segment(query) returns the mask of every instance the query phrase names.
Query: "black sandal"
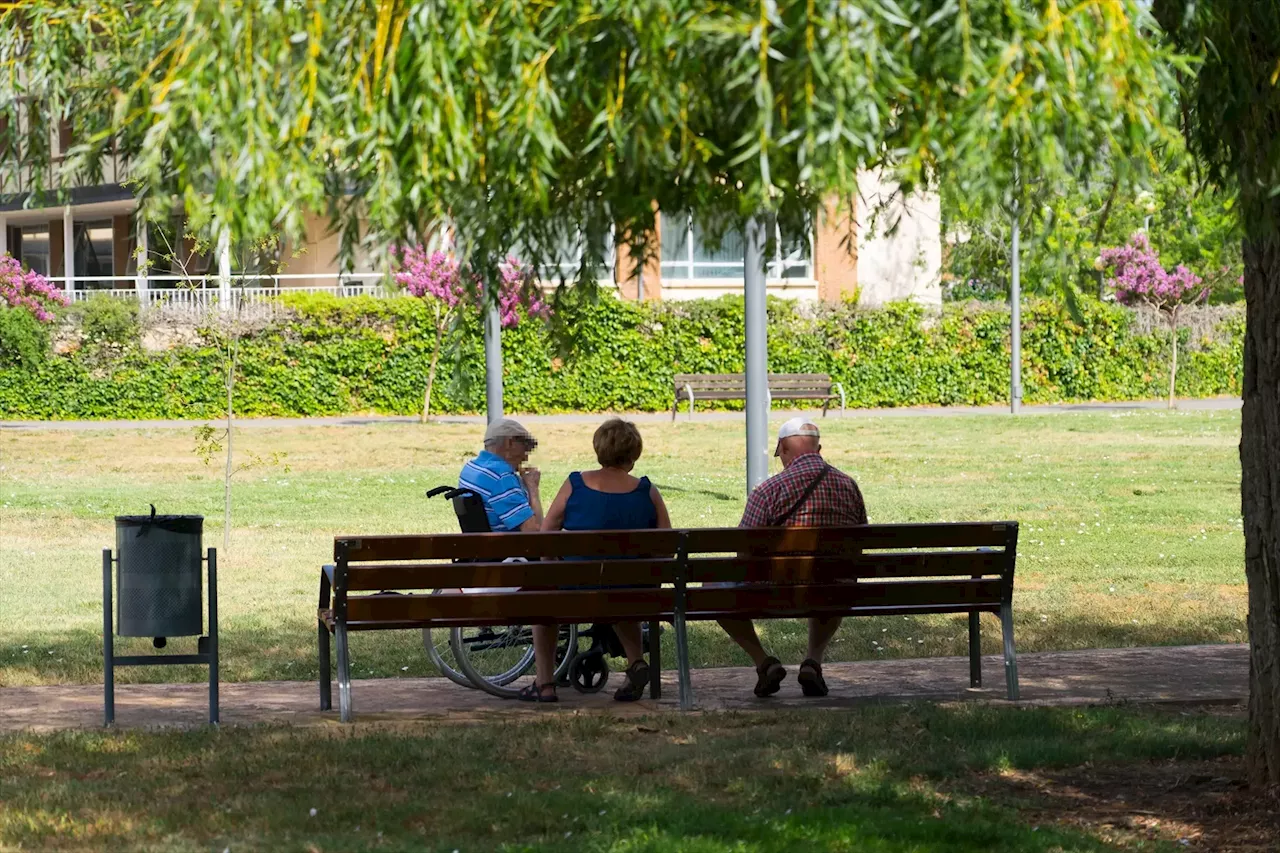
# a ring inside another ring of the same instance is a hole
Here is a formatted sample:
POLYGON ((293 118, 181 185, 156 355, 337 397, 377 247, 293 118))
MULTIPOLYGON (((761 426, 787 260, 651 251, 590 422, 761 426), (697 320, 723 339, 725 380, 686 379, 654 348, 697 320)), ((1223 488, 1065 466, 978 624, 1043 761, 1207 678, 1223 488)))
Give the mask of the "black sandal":
POLYGON ((614 700, 622 702, 632 702, 644 698, 645 691, 649 684, 650 676, 650 668, 646 661, 642 659, 629 666, 625 672, 626 682, 614 693, 614 700))
POLYGON ((817 698, 827 696, 829 691, 822 673, 821 664, 814 659, 806 659, 801 665, 797 679, 801 687, 804 696, 817 698))
POLYGON ((756 667, 758 680, 754 690, 756 696, 762 698, 775 694, 779 691, 781 682, 786 678, 786 671, 777 658, 767 657, 756 667))
POLYGON ((539 703, 558 703, 558 697, 555 691, 556 687, 555 682, 541 685, 533 683, 525 687, 517 694, 516 698, 521 701, 539 703), (547 688, 551 688, 551 695, 545 695, 542 691, 547 688))

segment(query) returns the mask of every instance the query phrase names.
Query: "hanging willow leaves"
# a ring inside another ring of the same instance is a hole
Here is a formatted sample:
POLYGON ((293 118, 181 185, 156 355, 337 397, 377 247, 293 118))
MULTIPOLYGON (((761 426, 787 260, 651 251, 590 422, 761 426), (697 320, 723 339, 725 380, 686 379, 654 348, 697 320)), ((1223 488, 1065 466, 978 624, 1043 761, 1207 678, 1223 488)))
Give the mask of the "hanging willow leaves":
POLYGON ((583 245, 581 281, 593 281, 614 234, 638 256, 649 254, 656 208, 693 211, 714 236, 762 210, 799 227, 831 197, 851 201, 861 172, 881 169, 907 192, 946 175, 976 201, 1007 203, 1013 190, 1014 152, 1025 173, 1046 180, 1087 169, 1100 155, 1141 168, 1147 148, 1164 133, 1162 97, 1178 64, 1147 36, 1155 27, 1134 0, 1081 0, 1064 9, 1052 0, 806 0, 729 4, 704 0, 607 0, 533 3, 371 0, 168 3, 36 0, 2 13, 0 109, 12 140, 26 99, 38 99, 46 116, 71 120, 79 146, 68 167, 50 174, 48 144, 8 146, 6 176, 21 162, 34 169, 36 189, 55 193, 73 180, 93 179, 113 149, 132 163, 132 185, 155 216, 179 199, 199 231, 229 228, 237 239, 302 235, 308 212, 322 212, 341 234, 348 259, 362 240, 375 245, 431 232, 450 219, 475 266, 495 266, 513 246, 538 267, 563 259, 566 246, 583 245))

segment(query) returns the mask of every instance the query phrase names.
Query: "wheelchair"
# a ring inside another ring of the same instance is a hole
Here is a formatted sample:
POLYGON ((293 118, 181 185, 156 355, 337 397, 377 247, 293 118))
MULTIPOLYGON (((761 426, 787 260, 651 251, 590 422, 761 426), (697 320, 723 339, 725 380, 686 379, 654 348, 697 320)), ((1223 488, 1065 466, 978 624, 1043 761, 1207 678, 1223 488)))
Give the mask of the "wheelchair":
MULTIPOLYGON (((423 629, 424 646, 431 660, 445 677, 458 685, 479 689, 502 698, 514 698, 520 691, 511 685, 534 667, 532 626, 494 626, 445 629, 423 629)), ((556 654, 555 678, 558 686, 571 686, 580 693, 596 693, 604 688, 610 676, 608 657, 624 657, 624 650, 611 625, 572 625, 560 625, 556 654), (584 640, 590 642, 586 649, 580 648, 584 640)), ((491 532, 481 496, 467 489, 440 485, 426 492, 428 498, 442 497, 452 503, 462 533, 491 532)), ((646 654, 650 640, 647 625, 642 633, 646 654)), ((435 589, 432 594, 456 591, 435 589)), ((524 561, 518 557, 508 561, 524 561)))

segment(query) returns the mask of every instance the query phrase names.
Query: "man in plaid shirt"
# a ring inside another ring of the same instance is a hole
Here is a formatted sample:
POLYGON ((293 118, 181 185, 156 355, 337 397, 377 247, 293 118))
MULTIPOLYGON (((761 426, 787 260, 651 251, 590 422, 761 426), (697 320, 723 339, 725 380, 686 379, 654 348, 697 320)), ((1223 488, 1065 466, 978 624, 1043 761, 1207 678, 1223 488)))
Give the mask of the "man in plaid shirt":
MULTIPOLYGON (((822 460, 818 425, 804 418, 793 418, 780 426, 775 454, 782 461, 783 471, 762 483, 749 496, 740 527, 802 527, 863 525, 868 523, 863 497, 855 481, 822 460)), ((751 656, 757 668, 758 680, 754 692, 759 698, 777 693, 786 673, 779 660, 766 654, 750 620, 721 620, 720 624, 737 644, 751 656)), ((808 655, 800 667, 798 680, 805 696, 822 697, 829 692, 820 668, 826 648, 842 622, 842 616, 809 619, 808 655)))

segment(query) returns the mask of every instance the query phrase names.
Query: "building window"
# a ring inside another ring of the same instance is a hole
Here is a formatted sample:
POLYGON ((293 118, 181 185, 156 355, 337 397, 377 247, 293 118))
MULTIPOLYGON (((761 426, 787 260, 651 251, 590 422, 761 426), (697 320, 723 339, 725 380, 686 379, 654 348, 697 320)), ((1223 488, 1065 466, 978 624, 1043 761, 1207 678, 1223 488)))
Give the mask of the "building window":
MULTIPOLYGON (((663 279, 684 280, 743 280, 744 235, 735 231, 725 233, 718 247, 713 248, 702 227, 688 215, 665 213, 661 213, 661 274, 663 279)), ((766 259, 766 274, 770 280, 811 278, 811 237, 810 233, 786 234, 775 223, 772 255, 766 259)))
POLYGON ((85 290, 113 288, 113 228, 111 219, 73 223, 74 247, 74 272, 78 289, 85 290))
MULTIPOLYGON (((552 253, 538 269, 538 279, 546 285, 559 284, 562 279, 567 282, 574 281, 582 264, 584 249, 584 242, 580 232, 575 239, 566 241, 552 253)), ((598 279, 602 281, 613 281, 616 261, 616 249, 612 230, 605 233, 602 255, 605 267, 597 272, 598 279)), ((522 252, 517 248, 511 254, 526 264, 528 252, 522 252)))
POLYGON ((23 264, 32 270, 46 276, 50 276, 50 234, 47 226, 22 227, 20 245, 20 259, 23 264))

